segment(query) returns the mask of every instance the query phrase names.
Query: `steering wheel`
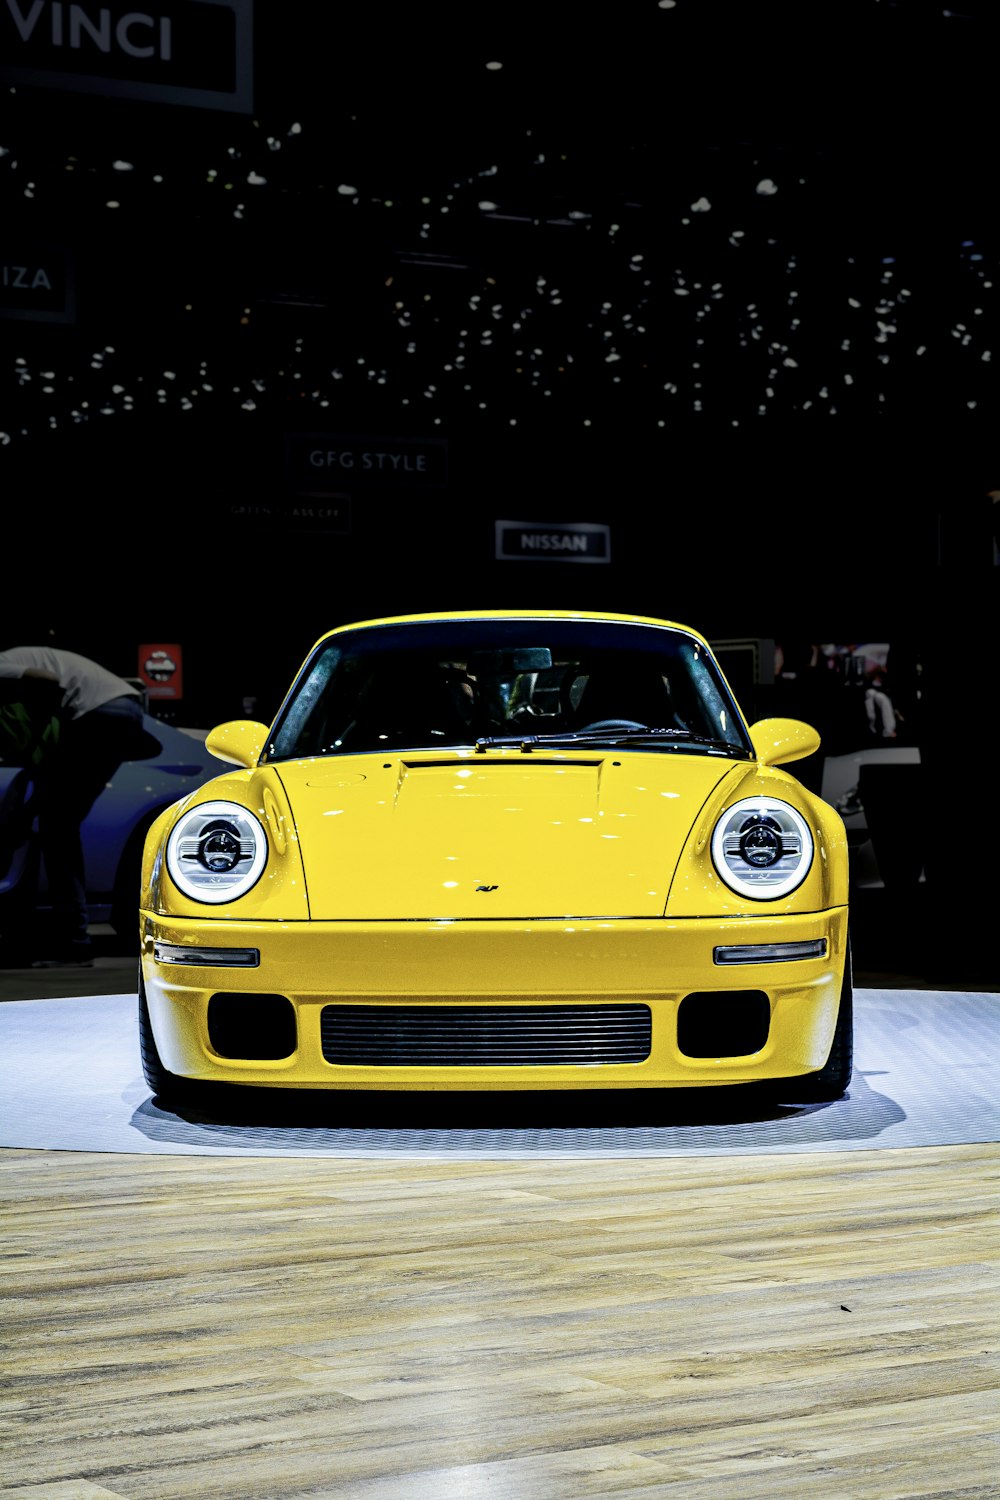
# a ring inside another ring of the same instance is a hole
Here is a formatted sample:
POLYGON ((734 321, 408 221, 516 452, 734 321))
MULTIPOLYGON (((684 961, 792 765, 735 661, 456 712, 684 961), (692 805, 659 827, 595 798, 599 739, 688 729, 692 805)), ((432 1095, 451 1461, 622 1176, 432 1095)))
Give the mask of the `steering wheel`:
POLYGON ((636 720, 621 718, 623 719, 606 719, 589 723, 580 727, 578 732, 622 729, 644 729, 648 727, 636 720))

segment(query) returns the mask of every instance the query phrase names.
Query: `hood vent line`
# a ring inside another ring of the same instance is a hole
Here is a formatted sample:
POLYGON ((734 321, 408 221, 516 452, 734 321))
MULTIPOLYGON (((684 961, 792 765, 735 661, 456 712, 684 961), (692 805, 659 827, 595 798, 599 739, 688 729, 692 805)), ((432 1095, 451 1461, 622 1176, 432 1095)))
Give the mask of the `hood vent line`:
POLYGON ((467 759, 445 760, 441 759, 410 761, 401 758, 400 767, 405 770, 442 769, 454 767, 468 768, 472 765, 477 772, 485 767, 500 768, 550 767, 592 769, 602 767, 605 759, 591 760, 563 759, 543 759, 534 755, 524 757, 519 754, 517 758, 489 759, 477 759, 474 763, 467 759))

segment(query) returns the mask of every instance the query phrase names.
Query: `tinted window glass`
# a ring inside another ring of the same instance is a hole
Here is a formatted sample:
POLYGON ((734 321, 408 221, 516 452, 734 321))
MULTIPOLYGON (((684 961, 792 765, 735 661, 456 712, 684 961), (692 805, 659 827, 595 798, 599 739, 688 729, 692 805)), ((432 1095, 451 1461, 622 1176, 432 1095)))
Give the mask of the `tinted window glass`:
POLYGON ((705 647, 680 630, 607 621, 525 619, 511 620, 452 620, 373 626, 337 635, 318 647, 293 688, 272 737, 269 760, 422 747, 469 746, 486 736, 562 734, 610 724, 675 730, 716 738, 747 752, 750 746, 734 703, 705 647))

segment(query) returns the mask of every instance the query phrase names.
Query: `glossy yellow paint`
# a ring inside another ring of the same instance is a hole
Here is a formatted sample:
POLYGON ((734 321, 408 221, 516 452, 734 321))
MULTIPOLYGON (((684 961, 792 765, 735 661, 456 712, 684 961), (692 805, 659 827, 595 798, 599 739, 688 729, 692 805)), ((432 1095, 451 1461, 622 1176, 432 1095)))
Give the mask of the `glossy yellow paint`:
POLYGON ((765 907, 773 919, 803 911, 820 911, 848 905, 848 849, 845 825, 836 810, 806 790, 791 775, 777 768, 743 763, 735 766, 706 806, 678 860, 665 914, 672 916, 756 915, 765 907), (811 867, 803 883, 788 895, 764 902, 740 896, 725 884, 715 870, 710 851, 711 836, 717 821, 728 807, 743 798, 762 795, 781 798, 800 812, 809 826, 815 846, 811 867))
POLYGON ((279 767, 299 833, 311 916, 318 920, 608 916, 660 916, 664 911, 674 861, 668 852, 681 847, 702 804, 732 763, 725 759, 573 753, 556 756, 522 755, 514 749, 492 754, 413 754, 402 758, 358 757, 356 776, 331 780, 308 764, 279 767))
MULTIPOLYGON (((361 756, 287 763, 221 776, 176 806, 176 816, 201 802, 228 798, 253 811, 269 833, 269 856, 261 881, 238 901, 213 907, 212 919, 354 921, 588 917, 713 916, 826 910, 847 903, 847 844, 841 816, 780 769, 700 755, 575 751, 539 758, 508 749, 483 757, 471 752, 415 752, 403 757, 361 756), (764 903, 734 893, 716 873, 710 853, 710 833, 726 807, 748 795, 781 796, 807 819, 817 848, 804 883, 788 896, 764 903)), ((158 915, 204 917, 206 908, 177 889, 154 854, 171 826, 168 814, 150 831, 144 873, 142 907, 158 915)))
MULTIPOLYGON (((245 1082, 267 1087, 522 1089, 654 1087, 741 1082, 805 1074, 823 1066, 833 1037, 847 949, 847 843, 841 817, 777 765, 816 749, 816 732, 796 721, 770 719, 752 727, 755 762, 713 755, 593 748, 522 753, 516 746, 324 758, 256 765, 269 731, 253 721, 233 721, 208 736, 212 752, 241 766, 205 785, 158 819, 146 841, 141 894, 142 969, 153 1032, 165 1068, 179 1076, 245 1082), (325 1062, 320 1047, 320 1011, 337 1001, 386 1005, 609 1003, 625 999, 649 1003, 653 1018, 653 1051, 641 1065, 348 1068, 325 1062), (231 800, 256 814, 268 840, 268 859, 258 883, 238 901, 209 908, 184 895, 170 880, 161 851, 176 817, 203 801, 231 800), (770 902, 740 897, 721 880, 711 860, 711 834, 719 817, 736 801, 756 794, 780 797, 795 808, 811 829, 815 851, 808 875, 794 893, 770 902), (748 1057, 691 1058, 677 1048, 677 1006, 692 991, 764 990, 772 1019, 766 1046, 748 1057), (295 1010, 298 1042, 291 1056, 272 1062, 219 1057, 210 1045, 206 1015, 212 994, 285 995, 295 1010), (827 940, 826 957, 720 967, 712 958, 715 945, 816 940, 827 940), (260 949, 260 966, 252 969, 160 963, 155 944, 260 949)), ((643 617, 540 611, 533 617, 615 619, 662 626, 672 623, 643 617)), ((491 617, 525 618, 524 611, 497 611, 491 617)), ((465 618, 456 611, 414 619, 465 618)), ((696 631, 673 625, 704 646, 696 631)))
POLYGON ((843 908, 788 917, 722 920, 423 922, 224 924, 226 946, 260 948, 261 964, 257 969, 221 969, 156 963, 153 942, 210 946, 220 942, 218 922, 145 919, 142 958, 148 1005, 160 1055, 169 1070, 183 1076, 285 1088, 504 1090, 660 1087, 723 1084, 792 1076, 822 1067, 834 1032, 845 955, 848 912, 843 908), (320 1046, 320 1011, 342 1000, 386 1005, 619 1002, 648 1002, 653 1015, 653 1050, 642 1064, 589 1067, 342 1067, 325 1062, 320 1046), (760 989, 768 994, 772 1016, 767 1046, 751 1056, 695 1059, 680 1053, 676 1038, 677 1009, 684 996, 697 990, 760 989), (226 991, 286 995, 296 1011, 298 1046, 289 1058, 266 1062, 219 1058, 208 1041, 207 1012, 210 995, 226 991), (721 967, 712 962, 715 944, 818 939, 828 938, 829 958, 721 967))
POLYGON ((813 727, 797 719, 781 718, 769 718, 757 722, 749 728, 755 754, 762 765, 774 766, 801 759, 816 752, 820 746, 820 735, 813 727))
POLYGON ((152 1023, 165 1066, 184 1076, 284 1087, 495 1089, 683 1086, 791 1076, 823 1065, 835 1024, 846 942, 846 846, 840 817, 780 770, 708 758, 635 754, 598 757, 574 751, 554 764, 424 754, 399 760, 373 757, 262 768, 221 778, 180 806, 227 796, 258 812, 272 845, 263 878, 241 901, 207 911, 175 889, 155 851, 167 832, 162 819, 147 850, 142 962, 152 1023), (363 1069, 331 1066, 319 1050, 319 1012, 339 1000, 397 1005, 420 999, 442 1004, 618 1002, 625 998, 649 1002, 654 1018, 654 1050, 641 1066, 363 1069), (784 795, 808 819, 817 846, 805 884, 789 896, 765 904, 736 896, 712 866, 707 834, 728 804, 758 792, 784 795), (762 988, 769 998, 773 1018, 766 1048, 749 1058, 691 1059, 676 1044, 676 1009, 687 992, 762 988), (230 991, 286 995, 296 1010, 299 1044, 293 1056, 271 1063, 218 1058, 208 1042, 207 1013, 210 995, 230 991), (721 968, 712 961, 714 945, 816 939, 828 938, 828 958, 721 968), (259 948, 260 968, 225 969, 156 963, 153 943, 259 948), (391 868, 375 851, 393 848, 391 868))
POLYGON ((246 768, 255 767, 267 741, 268 726, 258 721, 246 720, 233 720, 216 727, 206 736, 206 748, 219 759, 246 768))
POLYGON ((258 883, 238 901, 211 908, 217 921, 236 914, 242 919, 285 920, 308 920, 309 910, 296 830, 280 781, 268 767, 253 771, 237 771, 215 778, 161 816, 147 834, 140 887, 140 908, 161 914, 187 912, 199 917, 206 916, 206 906, 184 895, 170 880, 162 853, 171 827, 182 814, 202 803, 219 800, 234 802, 254 813, 268 836, 268 858, 258 883))

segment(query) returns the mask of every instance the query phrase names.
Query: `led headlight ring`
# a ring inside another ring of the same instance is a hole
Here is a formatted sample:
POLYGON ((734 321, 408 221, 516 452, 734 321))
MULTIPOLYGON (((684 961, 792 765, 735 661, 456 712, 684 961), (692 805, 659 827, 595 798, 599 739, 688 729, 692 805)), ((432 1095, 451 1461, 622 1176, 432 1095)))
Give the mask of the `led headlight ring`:
POLYGON ((732 891, 755 900, 773 900, 790 893, 804 881, 812 864, 814 843, 809 827, 800 813, 787 802, 769 797, 744 798, 725 810, 717 821, 711 840, 712 859, 718 874, 732 891))
POLYGON ((268 844, 263 826, 253 814, 239 804, 222 801, 212 801, 197 805, 179 818, 168 839, 166 849, 167 870, 175 885, 192 900, 208 904, 219 904, 235 900, 247 893, 259 879, 267 860, 268 844))

